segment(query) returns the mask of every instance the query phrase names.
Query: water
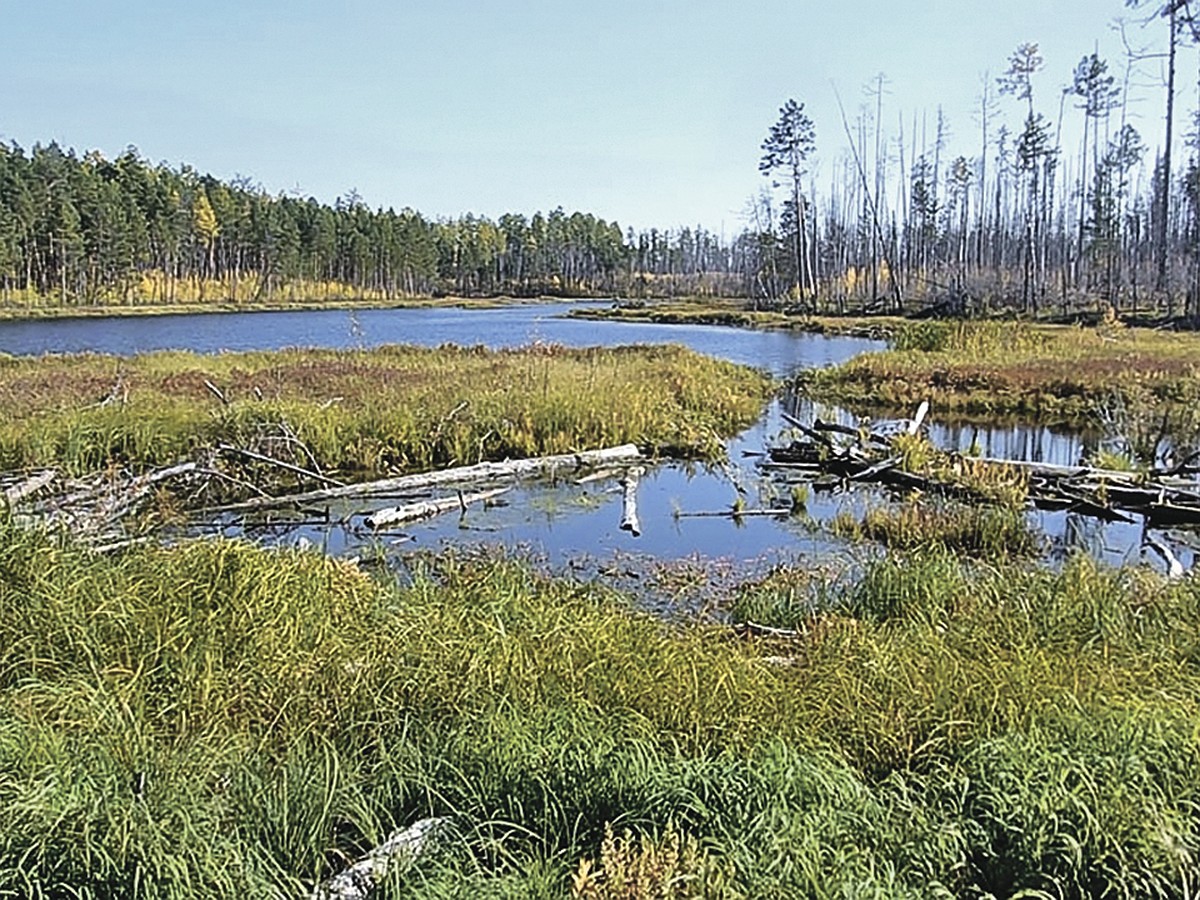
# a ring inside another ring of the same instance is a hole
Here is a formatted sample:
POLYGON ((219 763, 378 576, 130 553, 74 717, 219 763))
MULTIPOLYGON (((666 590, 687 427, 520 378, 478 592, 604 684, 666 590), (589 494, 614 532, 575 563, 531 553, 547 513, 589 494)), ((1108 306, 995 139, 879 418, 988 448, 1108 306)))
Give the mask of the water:
MULTIPOLYGON (((216 529, 235 535, 245 531, 269 542, 311 541, 336 554, 396 552, 482 542, 522 548, 560 564, 591 558, 597 571, 623 568, 615 560, 722 560, 742 572, 798 559, 820 559, 857 552, 823 527, 839 512, 859 516, 868 504, 889 501, 884 492, 868 488, 811 494, 805 516, 792 518, 693 516, 688 514, 728 512, 738 500, 748 509, 788 504, 787 486, 761 475, 749 453, 761 452, 785 431, 782 408, 806 421, 816 415, 850 424, 857 420, 847 411, 790 398, 773 403, 755 425, 730 442, 730 464, 714 469, 676 464, 657 465, 643 477, 638 496, 642 533, 638 538, 618 529, 622 502, 616 481, 525 485, 505 496, 503 504, 406 525, 400 532, 372 536, 361 526, 362 517, 389 501, 356 501, 328 506, 331 525, 300 523, 292 517, 216 523, 216 529)), ((493 309, 320 310, 0 322, 0 351, 18 354, 91 351, 122 355, 169 349, 211 352, 304 346, 349 348, 401 342, 429 346, 450 343, 511 347, 540 342, 578 346, 670 342, 786 376, 802 368, 835 364, 882 344, 865 339, 699 326, 604 322, 565 318, 567 311, 588 304, 532 304, 493 309)), ((929 434, 937 446, 975 450, 984 456, 1075 465, 1097 446, 1098 436, 1034 423, 981 426, 939 422, 934 411, 929 434)), ((1030 518, 1046 535, 1050 559, 1060 559, 1077 547, 1115 565, 1142 559, 1143 524, 1102 523, 1067 513, 1030 512, 1030 518)), ((1195 538, 1182 532, 1164 535, 1186 567, 1196 561, 1195 538)))
POLYGON ((302 347, 349 348, 397 344, 436 346, 446 343, 482 344, 492 348, 514 347, 540 342, 579 346, 643 343, 681 343, 707 354, 762 368, 776 375, 786 375, 801 367, 834 364, 881 343, 855 338, 834 338, 781 332, 736 330, 719 326, 616 323, 567 318, 570 309, 609 305, 605 303, 523 304, 493 309, 432 308, 357 310, 268 311, 236 313, 0 321, 0 352, 22 355, 84 352, 129 355, 177 348, 205 353, 302 347))

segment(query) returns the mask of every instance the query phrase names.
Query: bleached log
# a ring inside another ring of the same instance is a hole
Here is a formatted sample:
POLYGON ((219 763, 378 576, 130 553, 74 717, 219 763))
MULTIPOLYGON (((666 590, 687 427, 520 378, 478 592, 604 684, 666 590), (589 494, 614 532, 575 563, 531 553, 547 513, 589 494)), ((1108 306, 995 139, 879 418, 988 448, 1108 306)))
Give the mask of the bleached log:
POLYGON ((734 628, 741 633, 746 634, 770 637, 789 638, 795 638, 804 636, 804 632, 794 629, 786 629, 763 625, 750 621, 735 623, 734 628))
POLYGON ((628 531, 635 537, 640 536, 641 531, 637 508, 637 490, 643 470, 641 467, 631 467, 620 482, 623 489, 623 507, 621 520, 619 526, 620 530, 628 531))
POLYGON ((57 476, 57 472, 53 470, 46 470, 35 475, 4 490, 3 495, 5 500, 9 506, 13 506, 25 498, 37 492, 52 483, 57 476))
POLYGON ((928 400, 924 400, 919 406, 917 412, 909 422, 906 429, 907 434, 911 435, 915 435, 920 428, 929 411, 930 405, 928 400))
POLYGON ((621 474, 621 470, 610 468, 605 468, 585 475, 574 480, 574 484, 578 485, 582 485, 614 478, 621 474))
POLYGON ((789 508, 777 508, 732 509, 724 510, 710 510, 687 512, 676 512, 676 518, 728 518, 735 519, 751 517, 771 517, 786 518, 790 516, 793 511, 789 508))
POLYGON ((448 484, 494 481, 514 481, 521 478, 567 470, 571 471, 607 465, 632 463, 643 458, 636 445, 626 444, 599 450, 499 462, 487 462, 474 465, 392 478, 269 498, 258 498, 220 507, 208 512, 225 512, 246 511, 303 503, 319 502, 337 499, 397 493, 448 484))
POLYGON ((384 843, 373 849, 364 857, 341 872, 318 885, 311 894, 311 900, 366 900, 392 868, 410 864, 426 850, 433 839, 445 827, 448 817, 431 817, 419 821, 405 829, 392 833, 384 843))
POLYGON ((1182 564, 1168 546, 1150 535, 1146 535, 1144 539, 1144 545, 1157 552, 1167 565, 1168 570, 1167 577, 1171 580, 1181 579, 1185 574, 1185 570, 1182 564))
POLYGON ((432 517, 458 508, 464 512, 470 504, 483 502, 512 490, 510 486, 470 494, 463 494, 453 497, 421 501, 377 510, 364 518, 364 524, 375 530, 392 525, 432 517))

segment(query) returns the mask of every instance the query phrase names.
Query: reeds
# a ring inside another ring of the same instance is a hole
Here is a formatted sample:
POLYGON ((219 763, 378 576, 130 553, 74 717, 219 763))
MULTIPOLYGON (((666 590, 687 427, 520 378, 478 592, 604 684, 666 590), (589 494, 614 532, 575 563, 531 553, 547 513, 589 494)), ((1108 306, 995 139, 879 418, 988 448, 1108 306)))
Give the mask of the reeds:
POLYGON ((451 815, 454 825, 438 849, 397 875, 384 896, 566 896, 584 858, 638 878, 664 872, 715 887, 681 896, 1003 896, 1195 896, 1200 848, 1200 590, 1194 581, 1166 582, 1148 570, 1109 571, 1081 558, 1057 572, 1001 562, 971 563, 934 547, 870 562, 860 577, 809 580, 783 570, 757 588, 818 597, 793 619, 795 639, 745 639, 718 623, 663 622, 605 587, 546 575, 503 554, 433 556, 414 563, 409 586, 375 582, 344 562, 218 540, 102 558, 0 522, 0 897, 295 896, 400 825, 430 814, 451 815))

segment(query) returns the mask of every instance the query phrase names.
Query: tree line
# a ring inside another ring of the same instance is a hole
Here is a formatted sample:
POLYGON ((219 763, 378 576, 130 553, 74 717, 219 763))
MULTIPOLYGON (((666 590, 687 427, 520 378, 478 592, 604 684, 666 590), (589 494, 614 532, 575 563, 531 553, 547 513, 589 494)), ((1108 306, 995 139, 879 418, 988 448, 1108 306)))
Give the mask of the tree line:
MULTIPOLYGON (((170 302, 181 299, 272 299, 289 294, 394 297, 451 291, 462 293, 589 293, 610 290, 627 266, 627 243, 619 226, 586 213, 508 214, 496 220, 470 215, 435 222, 410 209, 370 209, 354 191, 330 205, 311 198, 272 195, 243 181, 228 183, 183 166, 149 163, 132 147, 111 161, 95 151, 80 156, 53 143, 26 151, 15 144, 0 146, 0 296, 10 301, 22 296, 56 300, 66 306, 119 301, 170 302)), ((638 247, 647 266, 659 265, 664 243, 656 234, 638 247)))

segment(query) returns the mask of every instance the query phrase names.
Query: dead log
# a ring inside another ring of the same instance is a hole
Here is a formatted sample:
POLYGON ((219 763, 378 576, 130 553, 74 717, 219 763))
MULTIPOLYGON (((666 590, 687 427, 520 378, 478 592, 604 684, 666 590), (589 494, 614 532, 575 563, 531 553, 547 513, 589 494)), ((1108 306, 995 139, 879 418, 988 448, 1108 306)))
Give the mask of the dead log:
POLYGON ((393 833, 380 845, 346 869, 318 885, 311 894, 311 900, 366 900, 392 869, 410 864, 428 848, 431 842, 446 827, 448 817, 431 817, 417 822, 407 828, 393 833))
POLYGON ((3 495, 5 500, 10 507, 15 505, 27 497, 41 490, 51 484, 57 476, 57 472, 53 470, 46 470, 35 475, 4 490, 3 495))
POLYGON ((797 638, 805 636, 803 631, 792 629, 785 629, 763 625, 750 621, 734 623, 734 628, 740 635, 751 635, 782 638, 797 638))
POLYGON ((637 489, 643 471, 642 467, 635 466, 630 468, 620 482, 623 489, 623 508, 621 520, 619 526, 620 530, 629 531, 633 537, 639 537, 641 532, 637 509, 637 489))
POLYGON ((791 508, 776 507, 772 508, 739 509, 697 511, 689 512, 680 511, 675 514, 675 518, 729 518, 736 519, 748 517, 768 517, 787 518, 793 513, 791 508))
POLYGON ((511 486, 503 487, 465 495, 460 492, 456 497, 428 500, 381 509, 374 512, 364 518, 364 524, 374 530, 396 524, 428 518, 459 508, 464 514, 468 505, 484 502, 511 490, 511 486))
POLYGON ((599 450, 499 462, 485 462, 470 466, 441 470, 268 498, 257 498, 212 509, 208 513, 245 511, 346 498, 395 494, 447 484, 495 481, 514 481, 524 477, 619 464, 630 464, 644 459, 635 444, 628 444, 599 450))
POLYGON ((1145 535, 1143 542, 1144 546, 1157 552, 1167 565, 1168 570, 1167 577, 1171 580, 1177 580, 1185 576, 1185 570, 1182 564, 1168 546, 1150 535, 1145 535))

